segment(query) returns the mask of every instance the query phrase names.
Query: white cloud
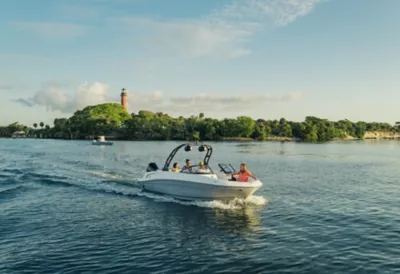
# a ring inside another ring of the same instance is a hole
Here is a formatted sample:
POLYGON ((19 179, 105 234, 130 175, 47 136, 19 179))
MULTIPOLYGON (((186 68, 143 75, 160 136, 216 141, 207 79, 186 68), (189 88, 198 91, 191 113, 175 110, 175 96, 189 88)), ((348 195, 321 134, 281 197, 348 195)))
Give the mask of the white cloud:
POLYGON ((296 101, 304 98, 307 94, 302 92, 290 93, 282 96, 272 95, 258 95, 247 92, 244 92, 239 95, 231 95, 225 96, 201 94, 197 96, 179 97, 171 97, 168 104, 167 109, 175 113, 182 113, 215 112, 234 113, 238 111, 248 110, 264 106, 271 103, 288 102, 296 101))
MULTIPOLYGON (((150 48, 162 53, 173 54, 178 54, 187 57, 193 57, 214 56, 222 58, 230 58, 248 54, 248 50, 239 45, 247 40, 245 39, 253 34, 245 29, 236 28, 229 26, 214 26, 210 23, 197 21, 182 21, 166 22, 146 20, 133 20, 136 27, 140 27, 148 30, 151 35, 147 38, 146 42, 150 48)), ((129 19, 125 21, 133 21, 129 19)))
POLYGON ((221 9, 214 12, 213 16, 215 20, 230 21, 239 21, 258 22, 262 24, 271 24, 276 27, 283 27, 294 21, 299 17, 304 16, 311 12, 315 5, 326 0, 234 0, 231 4, 227 5, 221 9))
POLYGON ((293 101, 297 101, 305 98, 309 96, 309 93, 305 92, 293 92, 279 98, 280 101, 289 101, 287 102, 293 101))
POLYGON ((67 91, 66 89, 54 83, 45 84, 42 89, 36 92, 32 98, 21 98, 14 100, 17 102, 30 107, 37 105, 46 107, 47 111, 60 111, 66 113, 72 113, 89 105, 93 105, 107 102, 109 101, 108 90, 108 85, 103 83, 96 82, 92 84, 85 83, 77 87, 72 93, 67 91))
POLYGON ((75 94, 75 98, 74 106, 78 109, 84 108, 85 107, 89 105, 93 105, 103 103, 108 101, 109 99, 109 87, 108 85, 103 83, 96 82, 92 84, 85 83, 79 86, 75 94))
MULTIPOLYGON (((148 110, 158 112, 165 112, 174 115, 186 115, 192 113, 206 112, 211 113, 230 112, 235 113, 239 110, 248 110, 259 107, 270 103, 289 102, 299 100, 305 97, 306 93, 300 92, 287 94, 283 96, 269 95, 258 95, 245 92, 238 95, 219 96, 212 92, 212 95, 204 94, 193 96, 188 96, 178 97, 165 95, 162 91, 157 91, 146 93, 142 93, 134 91, 128 91, 128 105, 130 112, 137 112, 140 110, 148 110)), ((95 82, 92 84, 85 83, 74 89, 72 93, 67 91, 66 89, 55 84, 47 84, 31 98, 19 98, 14 101, 28 107, 39 106, 44 106, 49 111, 60 111, 66 113, 72 113, 89 105, 93 105, 108 102, 120 102, 119 90, 110 90, 108 85, 100 82, 95 82)))
POLYGON ((173 54, 194 57, 212 56, 222 58, 234 58, 249 54, 250 50, 245 47, 245 43, 258 32, 270 28, 283 27, 300 17, 306 15, 311 12, 315 5, 326 0, 236 0, 214 11, 209 15, 199 19, 162 21, 149 18, 140 18, 136 17, 126 18, 119 18, 120 21, 130 24, 131 28, 136 31, 145 30, 148 36, 146 41, 146 45, 161 53, 173 54))
MULTIPOLYGON (((127 23, 134 35, 135 45, 137 45, 139 39, 143 39, 145 49, 153 49, 152 54, 159 53, 168 56, 201 57, 209 56, 221 58, 234 58, 249 54, 251 50, 245 44, 258 32, 278 27, 283 27, 301 17, 310 13, 317 4, 329 0, 234 0, 203 17, 186 19, 158 20, 150 17, 146 18, 140 17, 121 17, 116 21, 127 23)), ((15 27, 36 33, 46 38, 61 39, 68 39, 83 35, 89 30, 88 26, 71 23, 18 21, 11 24, 15 27)), ((89 19, 88 18, 100 17, 101 9, 97 6, 85 7, 82 3, 80 6, 66 5, 61 7, 61 13, 60 17, 89 19)), ((113 4, 114 1, 106 0, 91 0, 85 4, 113 4)), ((130 0, 119 0, 118 4, 128 4, 130 0)), ((121 24, 117 28, 121 30, 121 24)))
POLYGON ((38 34, 42 36, 47 38, 62 39, 67 39, 72 38, 83 35, 87 31, 87 27, 80 25, 69 23, 44 22, 37 22, 22 21, 18 22, 13 22, 12 25, 20 29, 30 31, 38 34))

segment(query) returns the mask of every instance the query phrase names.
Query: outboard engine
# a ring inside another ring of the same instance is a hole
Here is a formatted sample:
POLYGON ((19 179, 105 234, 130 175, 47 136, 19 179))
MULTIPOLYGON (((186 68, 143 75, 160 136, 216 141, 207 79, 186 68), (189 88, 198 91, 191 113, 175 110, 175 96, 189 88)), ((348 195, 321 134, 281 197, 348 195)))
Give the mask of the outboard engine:
POLYGON ((149 163, 147 168, 146 171, 146 172, 150 172, 155 171, 159 169, 157 164, 153 162, 149 163))

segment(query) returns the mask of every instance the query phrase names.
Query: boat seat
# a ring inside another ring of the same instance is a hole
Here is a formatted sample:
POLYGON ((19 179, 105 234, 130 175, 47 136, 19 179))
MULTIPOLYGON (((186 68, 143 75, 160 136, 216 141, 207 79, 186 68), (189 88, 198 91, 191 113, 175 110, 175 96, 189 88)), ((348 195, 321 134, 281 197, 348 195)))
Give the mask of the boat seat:
POLYGON ((146 171, 147 172, 155 171, 159 169, 157 164, 153 162, 152 162, 150 163, 149 163, 147 168, 146 171))

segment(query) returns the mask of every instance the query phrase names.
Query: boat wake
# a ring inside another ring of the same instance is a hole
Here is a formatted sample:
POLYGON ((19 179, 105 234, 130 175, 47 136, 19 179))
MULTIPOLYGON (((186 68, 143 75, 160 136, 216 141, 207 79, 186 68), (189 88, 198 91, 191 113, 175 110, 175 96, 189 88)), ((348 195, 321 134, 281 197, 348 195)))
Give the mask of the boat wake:
MULTIPOLYGON (((0 188, 0 196, 13 196, 17 195, 19 191, 23 189, 22 185, 38 184, 47 187, 71 187, 93 192, 102 193, 108 195, 115 195, 132 199, 137 197, 149 199, 159 203, 173 203, 188 206, 193 206, 205 208, 210 208, 224 210, 233 210, 242 209, 248 207, 260 207, 268 204, 268 200, 261 196, 252 195, 246 198, 239 198, 229 201, 202 201, 198 200, 188 201, 181 200, 159 194, 151 193, 142 191, 140 185, 135 177, 139 177, 136 173, 122 176, 114 172, 109 172, 98 170, 87 170, 75 169, 73 175, 69 174, 64 176, 54 175, 54 169, 50 172, 35 172, 27 170, 23 172, 17 171, 11 172, 14 174, 3 174, 8 182, 12 179, 11 188, 6 186, 6 182, 2 182, 2 188, 0 188), (89 176, 81 176, 86 173, 89 176), (17 184, 17 187, 12 185, 17 184)), ((58 167, 55 170, 61 171, 64 167, 58 167)))
POLYGON ((235 199, 231 201, 227 202, 220 201, 216 200, 212 201, 195 201, 197 200, 190 201, 186 201, 175 199, 171 197, 159 195, 151 193, 141 191, 135 194, 138 196, 145 197, 154 200, 155 202, 174 203, 189 206, 195 206, 199 207, 220 209, 227 210, 232 210, 241 209, 247 206, 263 206, 267 204, 268 200, 261 196, 250 196, 245 199, 235 199))

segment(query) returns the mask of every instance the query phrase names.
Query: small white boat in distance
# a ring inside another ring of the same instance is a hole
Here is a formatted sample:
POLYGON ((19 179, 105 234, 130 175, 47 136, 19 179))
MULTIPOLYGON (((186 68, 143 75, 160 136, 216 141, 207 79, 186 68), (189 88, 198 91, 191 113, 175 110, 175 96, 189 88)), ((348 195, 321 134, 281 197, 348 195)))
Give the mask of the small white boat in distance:
POLYGON ((107 141, 106 141, 104 136, 99 136, 94 140, 92 141, 92 145, 113 145, 113 142, 107 141))
POLYGON ((199 165, 194 165, 187 169, 185 168, 178 172, 174 172, 169 170, 170 165, 175 155, 180 148, 185 147, 185 151, 188 152, 192 150, 191 144, 182 144, 174 149, 170 154, 165 163, 162 169, 159 169, 156 163, 149 163, 146 172, 142 178, 138 180, 138 184, 144 192, 149 192, 166 195, 181 200, 201 200, 206 201, 217 200, 228 201, 237 198, 247 198, 255 192, 262 186, 262 182, 258 179, 254 180, 250 177, 248 182, 237 182, 232 174, 236 170, 229 164, 218 164, 221 172, 215 173, 208 164, 213 150, 210 145, 203 144, 197 147, 199 152, 206 152, 203 162, 202 170, 199 165))

